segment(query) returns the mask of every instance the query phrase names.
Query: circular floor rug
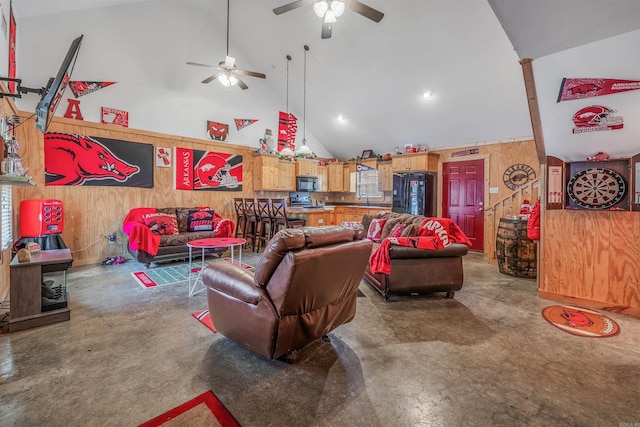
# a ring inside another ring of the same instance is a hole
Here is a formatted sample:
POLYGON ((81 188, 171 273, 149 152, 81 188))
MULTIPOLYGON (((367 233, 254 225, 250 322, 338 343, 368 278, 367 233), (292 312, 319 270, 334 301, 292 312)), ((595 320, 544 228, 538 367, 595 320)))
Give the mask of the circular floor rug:
POLYGON ((606 316, 594 311, 588 309, 570 306, 553 305, 542 309, 542 316, 553 325, 566 332, 576 335, 586 337, 608 337, 617 335, 620 331, 619 325, 613 320, 606 316))

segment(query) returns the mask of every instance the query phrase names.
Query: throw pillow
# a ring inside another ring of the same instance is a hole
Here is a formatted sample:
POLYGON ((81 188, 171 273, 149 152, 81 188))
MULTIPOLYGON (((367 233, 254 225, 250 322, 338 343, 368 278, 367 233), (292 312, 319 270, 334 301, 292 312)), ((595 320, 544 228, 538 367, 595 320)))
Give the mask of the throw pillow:
POLYGON ((192 209, 194 210, 189 210, 187 226, 187 231, 191 232, 200 231, 212 231, 213 229, 214 209, 192 209))
POLYGON ((381 242, 381 236, 383 228, 386 222, 386 219, 379 218, 375 218, 371 220, 371 222, 367 234, 368 239, 374 242, 381 242))
POLYGON ((400 223, 396 223, 390 232, 388 237, 394 238, 397 237, 401 237, 402 233, 406 227, 405 224, 400 223))
POLYGON ((178 234, 178 229, 177 218, 175 214, 153 213, 148 213, 143 216, 143 220, 144 222, 154 234, 163 235, 167 235, 178 234))

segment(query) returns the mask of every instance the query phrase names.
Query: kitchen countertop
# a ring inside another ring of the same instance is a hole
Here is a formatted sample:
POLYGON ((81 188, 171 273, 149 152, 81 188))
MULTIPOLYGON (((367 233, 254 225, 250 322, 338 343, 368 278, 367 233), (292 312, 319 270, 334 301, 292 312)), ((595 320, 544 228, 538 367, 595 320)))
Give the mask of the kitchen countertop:
POLYGON ((313 213, 331 211, 338 207, 349 208, 368 209, 391 210, 391 206, 363 205, 342 205, 338 206, 334 205, 320 205, 318 206, 305 207, 293 206, 287 206, 287 211, 293 213, 313 213))

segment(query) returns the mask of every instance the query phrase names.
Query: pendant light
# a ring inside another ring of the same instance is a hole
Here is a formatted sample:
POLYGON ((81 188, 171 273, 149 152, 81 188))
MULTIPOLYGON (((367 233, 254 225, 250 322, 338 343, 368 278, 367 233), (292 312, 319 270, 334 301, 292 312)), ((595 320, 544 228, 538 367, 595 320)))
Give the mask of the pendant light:
MULTIPOLYGON (((287 62, 286 73, 286 105, 287 123, 290 117, 289 112, 289 63, 292 59, 290 55, 286 55, 287 62)), ((283 156, 291 157, 296 154, 290 148, 287 139, 287 144, 284 149, 281 150, 280 153, 283 156)))
POLYGON ((306 156, 304 157, 311 155, 312 153, 311 149, 306 145, 306 81, 307 57, 307 53, 309 49, 309 45, 304 45, 304 62, 303 85, 303 137, 302 144, 296 152, 296 154, 302 154, 306 156))

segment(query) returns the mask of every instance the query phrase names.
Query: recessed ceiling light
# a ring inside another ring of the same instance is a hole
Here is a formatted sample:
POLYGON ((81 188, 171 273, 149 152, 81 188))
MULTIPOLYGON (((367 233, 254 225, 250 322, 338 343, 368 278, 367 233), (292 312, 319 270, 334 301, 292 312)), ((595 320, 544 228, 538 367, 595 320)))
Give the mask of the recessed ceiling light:
POLYGON ((426 99, 428 99, 432 97, 433 96, 432 92, 428 90, 423 93, 423 97, 426 99))
POLYGON ((337 119, 339 120, 337 121, 343 122, 347 121, 346 120, 344 116, 343 115, 339 115, 337 119))

